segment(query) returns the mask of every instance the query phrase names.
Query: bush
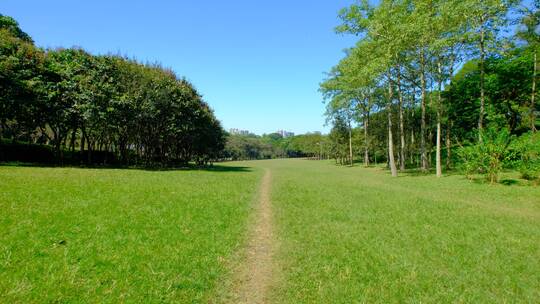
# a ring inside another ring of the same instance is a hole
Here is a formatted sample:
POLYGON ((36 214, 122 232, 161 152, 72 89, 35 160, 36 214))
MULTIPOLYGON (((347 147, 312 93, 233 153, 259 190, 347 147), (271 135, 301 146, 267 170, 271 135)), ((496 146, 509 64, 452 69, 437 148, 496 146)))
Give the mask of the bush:
POLYGON ((540 133, 526 133, 515 140, 511 146, 517 157, 514 162, 514 167, 520 171, 522 178, 529 180, 540 180, 540 133))
POLYGON ((507 129, 498 130, 493 128, 489 128, 481 133, 481 142, 464 147, 457 151, 462 161, 461 168, 469 179, 473 174, 477 173, 484 174, 489 183, 494 183, 498 181, 499 174, 505 165, 509 164, 514 155, 512 149, 509 149, 509 146, 512 141, 513 137, 507 129))

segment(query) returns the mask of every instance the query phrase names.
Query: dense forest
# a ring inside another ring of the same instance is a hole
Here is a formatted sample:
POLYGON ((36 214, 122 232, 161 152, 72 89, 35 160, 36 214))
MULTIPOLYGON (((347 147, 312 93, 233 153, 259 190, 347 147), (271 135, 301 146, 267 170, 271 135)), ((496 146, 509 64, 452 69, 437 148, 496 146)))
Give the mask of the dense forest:
POLYGON ((35 46, 30 36, 21 30, 17 22, 9 16, 0 16, 0 160, 10 160, 65 164, 116 164, 154 166, 181 165, 191 162, 204 164, 220 158, 225 144, 225 133, 210 108, 191 83, 175 75, 173 71, 162 67, 158 64, 145 64, 117 55, 92 55, 80 48, 44 50, 35 46))
POLYGON ((327 117, 332 126, 328 141, 332 147, 332 156, 344 164, 352 163, 358 154, 366 166, 375 161, 386 161, 393 176, 400 170, 416 168, 428 173, 432 167, 436 176, 441 176, 443 169, 460 168, 468 175, 483 174, 492 182, 497 181, 498 173, 505 168, 520 169, 524 178, 537 179, 540 173, 540 137, 537 132, 540 125, 537 80, 539 44, 540 1, 523 2, 496 0, 460 0, 440 1, 408 0, 384 0, 373 6, 367 1, 359 1, 342 10, 339 15, 342 22, 336 32, 356 35, 359 39, 354 47, 346 51, 346 56, 330 71, 319 87, 327 103, 327 117))

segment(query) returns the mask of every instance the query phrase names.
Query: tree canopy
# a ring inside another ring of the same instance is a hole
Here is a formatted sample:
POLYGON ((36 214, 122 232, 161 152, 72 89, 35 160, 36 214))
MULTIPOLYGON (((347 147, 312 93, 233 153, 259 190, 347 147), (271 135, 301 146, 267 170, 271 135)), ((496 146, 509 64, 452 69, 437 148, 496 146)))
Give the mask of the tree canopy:
MULTIPOLYGON (((498 130, 507 129, 510 135, 519 135, 528 131, 535 132, 539 123, 537 115, 539 109, 536 96, 536 77, 539 34, 538 1, 532 3, 509 0, 469 1, 382 0, 375 4, 362 0, 342 9, 339 14, 341 23, 335 31, 356 35, 359 39, 355 46, 346 51, 345 57, 332 68, 319 87, 327 103, 327 117, 334 127, 332 132, 349 138, 349 150, 354 152, 355 127, 363 131, 361 143, 364 147, 364 164, 368 165, 378 155, 384 155, 393 176, 397 175, 394 160, 395 156, 400 170, 416 166, 427 172, 434 161, 437 177, 442 175, 442 149, 446 149, 446 168, 450 167, 455 157, 451 153, 454 148, 468 143, 473 145, 491 137, 482 135, 485 128, 498 130), (509 33, 513 24, 518 24, 513 36, 509 33)), ((343 141, 334 141, 336 146, 344 145, 343 141)))
POLYGON ((32 144, 43 144, 52 146, 56 162, 61 163, 65 161, 90 164, 103 163, 154 165, 181 165, 192 161, 202 165, 220 158, 225 144, 225 133, 209 106, 192 84, 172 71, 157 64, 143 64, 131 59, 115 55, 93 55, 79 48, 43 50, 34 46, 31 38, 19 28, 17 22, 9 17, 0 15, 0 138, 32 144))

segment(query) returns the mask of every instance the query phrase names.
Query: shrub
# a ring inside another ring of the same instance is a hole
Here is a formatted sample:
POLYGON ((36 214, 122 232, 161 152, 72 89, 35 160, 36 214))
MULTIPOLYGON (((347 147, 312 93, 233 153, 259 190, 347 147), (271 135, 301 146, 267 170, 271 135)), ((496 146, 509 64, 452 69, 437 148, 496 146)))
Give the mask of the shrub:
POLYGON ((512 148, 517 156, 516 158, 514 167, 520 171, 522 178, 529 180, 540 180, 540 133, 526 133, 515 140, 512 145, 512 148))
POLYGON ((479 173, 484 174, 486 178, 490 183, 494 183, 498 181, 498 177, 500 172, 506 164, 509 164, 513 156, 513 150, 508 148, 512 141, 513 137, 507 129, 498 130, 494 128, 490 128, 481 132, 481 141, 475 144, 460 148, 458 153, 462 161, 461 168, 469 179, 473 173, 479 173))

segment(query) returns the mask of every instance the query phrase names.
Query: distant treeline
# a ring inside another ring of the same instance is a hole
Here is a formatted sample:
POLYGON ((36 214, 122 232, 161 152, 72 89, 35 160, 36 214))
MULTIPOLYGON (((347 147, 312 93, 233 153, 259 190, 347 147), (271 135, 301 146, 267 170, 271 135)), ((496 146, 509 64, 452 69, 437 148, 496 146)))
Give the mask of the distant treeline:
POLYGON ((328 158, 329 154, 324 145, 327 136, 316 132, 288 137, 284 137, 277 133, 265 134, 261 136, 252 134, 246 135, 228 135, 226 145, 223 154, 223 159, 234 160, 265 159, 276 158, 304 157, 315 158, 328 158))
POLYGON ((23 32, 13 18, 0 15, 0 140, 0 160, 20 160, 44 162, 96 164, 109 163, 128 165, 179 165, 191 162, 204 164, 219 158, 225 145, 225 133, 212 111, 191 83, 157 64, 144 64, 121 56, 109 55, 96 56, 78 48, 46 50, 36 47, 29 35, 23 32))

